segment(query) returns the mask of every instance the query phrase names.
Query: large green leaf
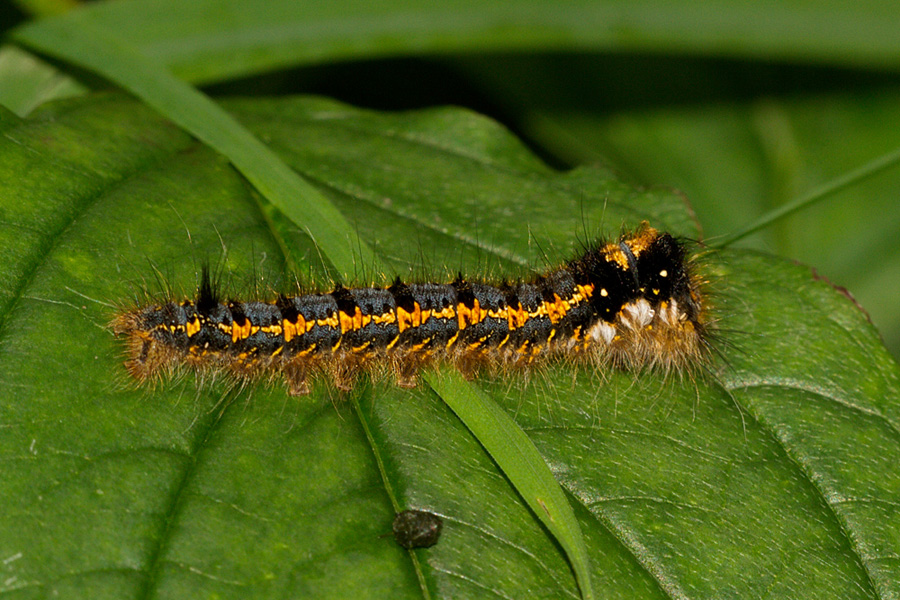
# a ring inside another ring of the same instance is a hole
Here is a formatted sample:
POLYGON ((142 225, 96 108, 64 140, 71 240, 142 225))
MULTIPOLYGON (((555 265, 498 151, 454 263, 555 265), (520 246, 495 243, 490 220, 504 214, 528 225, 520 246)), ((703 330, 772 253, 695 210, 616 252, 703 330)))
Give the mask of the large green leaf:
MULTIPOLYGON (((62 31, 94 30, 111 33, 133 45, 142 55, 168 66, 180 77, 195 82, 210 82, 299 64, 398 54, 549 49, 610 49, 638 51, 668 51, 820 61, 897 68, 900 63, 900 40, 896 34, 898 20, 896 6, 891 0, 868 0, 856 3, 851 10, 842 1, 815 2, 768 0, 718 0, 704 3, 651 0, 569 0, 565 2, 481 0, 458 0, 451 4, 433 0, 370 2, 355 0, 298 3, 292 0, 146 0, 99 4, 30 26, 18 39, 40 44, 62 31)), ((59 48, 71 40, 65 32, 53 43, 59 48)))
MULTIPOLYGON (((577 597, 578 591, 565 555, 470 433, 426 386, 407 392, 382 381, 360 387, 352 403, 321 381, 309 398, 290 399, 279 383, 229 391, 222 381, 197 386, 192 376, 150 390, 133 388, 120 365, 120 347, 105 326, 113 314, 144 288, 160 293, 159 274, 176 293, 191 293, 201 263, 208 259, 226 273, 226 286, 238 295, 269 290, 283 270, 282 238, 306 277, 323 281, 319 253, 301 228, 258 202, 255 193, 228 163, 140 105, 114 94, 56 103, 25 121, 2 113, 0 220, 0 454, 5 468, 0 494, 0 588, 11 597, 415 597, 577 597), (386 485, 403 508, 425 508, 444 516, 445 532, 437 546, 409 554, 386 537, 394 511, 386 485)), ((687 380, 555 366, 524 380, 520 375, 484 378, 477 385, 524 428, 568 494, 585 537, 598 598, 804 597, 887 598, 900 594, 896 555, 900 552, 898 370, 855 305, 801 267, 758 254, 733 252, 709 255, 704 268, 715 286, 726 361, 709 377, 687 380)), ((680 198, 664 192, 638 193, 599 169, 551 172, 495 123, 464 111, 446 109, 391 115, 360 111, 321 98, 229 102, 227 109, 337 205, 395 275, 444 279, 457 271, 514 275, 563 259, 578 249, 577 237, 648 220, 679 235, 697 235, 680 198)), ((383 277, 360 263, 359 281, 383 277)))

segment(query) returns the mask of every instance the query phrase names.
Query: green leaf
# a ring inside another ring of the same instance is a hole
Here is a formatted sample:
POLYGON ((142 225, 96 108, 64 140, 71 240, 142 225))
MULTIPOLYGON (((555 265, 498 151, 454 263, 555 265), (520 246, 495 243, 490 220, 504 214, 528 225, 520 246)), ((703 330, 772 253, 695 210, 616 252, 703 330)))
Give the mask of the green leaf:
MULTIPOLYGON (((319 251, 304 232, 265 205, 227 162, 139 104, 116 95, 101 95, 49 105, 25 121, 6 113, 0 120, 0 165, 5 183, 0 199, 0 451, 5 469, 0 494, 0 588, 13 597, 424 597, 451 598, 579 597, 567 557, 470 432, 425 385, 408 392, 383 381, 359 392, 359 412, 324 380, 304 399, 289 398, 279 382, 230 390, 223 380, 197 385, 194 375, 149 389, 134 389, 120 365, 121 348, 105 326, 119 307, 162 290, 157 274, 178 294, 192 294, 202 262, 217 264, 234 295, 274 288, 285 264, 277 230, 306 274, 325 283, 319 251), (385 480, 402 508, 425 508, 445 518, 439 544, 410 555, 387 537, 394 512, 385 480)), ((583 534, 598 598, 793 597, 887 598, 898 594, 899 513, 898 369, 857 307, 802 267, 748 251, 707 255, 704 270, 713 283, 727 362, 695 381, 555 365, 526 378, 512 374, 481 378, 475 384, 523 428, 565 490, 583 534)), ((665 191, 638 192, 597 168, 559 174, 542 165, 496 123, 457 108, 389 115, 357 110, 319 97, 228 102, 225 108, 334 203, 387 265, 385 274, 359 264, 359 282, 396 276, 445 279, 461 269, 472 274, 515 276, 559 262, 578 250, 578 239, 648 220, 679 235, 697 235, 680 197, 665 191)))
POLYGON ((17 47, 3 44, 0 48, 0 80, 3 84, 0 88, 0 106, 3 106, 21 116, 25 115, 42 103, 53 99, 75 95, 86 92, 85 88, 72 79, 38 59, 33 55, 17 47))
MULTIPOLYGON (((128 41, 141 55, 170 67, 179 77, 198 83, 232 78, 305 63, 320 63, 352 58, 408 54, 552 49, 605 49, 697 53, 787 59, 897 68, 900 51, 896 5, 891 0, 868 0, 855 4, 851 11, 841 2, 806 3, 797 1, 719 0, 704 3, 651 0, 570 0, 562 4, 544 1, 458 0, 452 4, 431 0, 374 3, 354 0, 299 4, 291 0, 195 0, 187 3, 174 0, 102 3, 27 26, 15 37, 26 44, 60 24, 73 31, 89 26, 128 41)), ((65 48, 62 38, 56 48, 65 48)))

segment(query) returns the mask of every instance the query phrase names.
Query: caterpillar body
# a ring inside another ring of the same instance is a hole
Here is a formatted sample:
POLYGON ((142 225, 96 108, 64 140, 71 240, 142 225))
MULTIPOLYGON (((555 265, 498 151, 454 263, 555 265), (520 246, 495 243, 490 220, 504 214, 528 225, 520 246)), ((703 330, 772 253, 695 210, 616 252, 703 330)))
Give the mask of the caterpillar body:
POLYGON ((291 296, 281 295, 271 300, 222 301, 204 271, 196 298, 139 307, 119 314, 111 324, 114 333, 127 341, 126 369, 140 382, 157 379, 183 367, 229 373, 242 380, 266 375, 283 377, 290 395, 308 394, 310 378, 324 372, 340 390, 350 390, 359 371, 388 368, 399 386, 414 387, 420 370, 434 363, 449 363, 469 375, 487 366, 527 367, 556 357, 573 358, 604 368, 686 370, 707 356, 710 322, 700 279, 695 272, 683 242, 646 224, 613 242, 593 244, 580 256, 529 281, 490 283, 469 281, 460 276, 450 283, 404 283, 398 278, 390 287, 336 287, 331 292, 291 296))

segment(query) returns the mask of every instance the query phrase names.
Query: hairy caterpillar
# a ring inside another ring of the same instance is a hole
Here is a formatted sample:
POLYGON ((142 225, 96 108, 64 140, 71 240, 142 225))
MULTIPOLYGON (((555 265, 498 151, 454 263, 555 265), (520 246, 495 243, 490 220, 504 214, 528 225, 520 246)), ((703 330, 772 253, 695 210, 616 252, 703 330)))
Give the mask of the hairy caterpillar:
POLYGON ((419 370, 433 363, 449 363, 469 374, 484 366, 527 366, 556 357, 569 357, 607 368, 683 370, 704 359, 708 350, 709 318, 700 280, 690 264, 684 243, 644 222, 639 229, 612 242, 594 244, 578 257, 529 281, 492 283, 467 281, 460 276, 450 283, 404 283, 398 278, 390 287, 337 287, 331 292, 278 297, 271 300, 221 300, 205 271, 196 298, 141 307, 119 314, 112 323, 114 333, 126 339, 128 359, 125 364, 132 376, 142 383, 184 366, 200 370, 225 371, 241 379, 267 375, 283 377, 292 396, 309 393, 309 377, 325 372, 337 388, 348 391, 361 370, 387 367, 401 387, 415 387, 419 370))

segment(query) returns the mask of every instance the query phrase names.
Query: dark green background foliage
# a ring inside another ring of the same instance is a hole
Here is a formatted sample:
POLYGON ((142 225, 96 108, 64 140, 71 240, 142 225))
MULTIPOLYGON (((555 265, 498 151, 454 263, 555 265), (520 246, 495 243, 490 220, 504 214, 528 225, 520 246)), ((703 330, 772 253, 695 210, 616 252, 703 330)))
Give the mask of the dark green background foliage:
MULTIPOLYGON (((644 220, 688 238, 728 234, 771 208, 900 146, 897 15, 886 2, 847 15, 836 3, 814 7, 722 1, 697 12, 691 4, 627 3, 404 5, 263 3, 103 3, 13 32, 21 47, 0 49, 0 104, 0 156, 0 591, 4 598, 579 598, 574 571, 590 578, 596 598, 900 598, 900 371, 864 313, 819 273, 863 296, 896 348, 898 172, 892 169, 768 228, 750 243, 817 266, 811 268, 747 248, 706 252, 701 260, 719 319, 721 358, 693 378, 594 372, 584 366, 552 365, 532 375, 488 375, 474 384, 536 447, 572 508, 578 536, 544 525, 565 516, 550 505, 546 516, 519 484, 541 479, 527 460, 512 466, 494 451, 513 434, 478 431, 438 377, 411 391, 367 379, 350 395, 319 381, 308 398, 288 398, 280 382, 230 389, 226 381, 197 382, 193 376, 137 390, 121 368, 121 347, 106 326, 117 310, 149 295, 192 293, 202 262, 214 263, 229 294, 271 294, 298 275, 310 286, 340 279, 451 278, 457 271, 513 277, 547 268, 579 251, 581 240, 644 220), (443 516, 443 537, 433 548, 405 551, 388 534, 397 508, 427 509, 443 516), (225 112, 214 113, 160 67, 205 86, 225 112), (93 72, 35 62, 22 48, 40 49, 93 72), (264 144, 259 151, 239 135, 228 114, 264 144), (102 88, 109 76, 144 100, 102 88)), ((21 2, 22 14, 42 8, 21 2)))

